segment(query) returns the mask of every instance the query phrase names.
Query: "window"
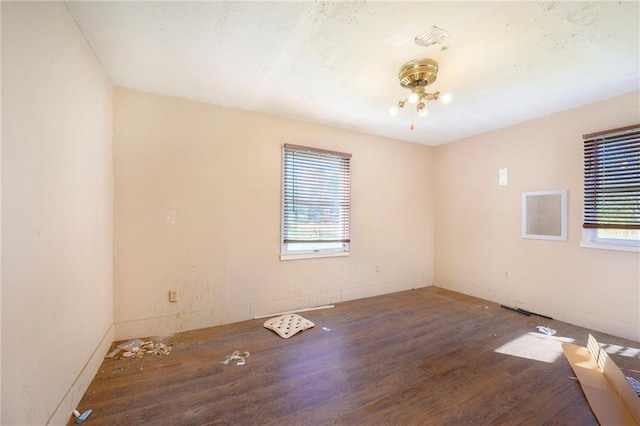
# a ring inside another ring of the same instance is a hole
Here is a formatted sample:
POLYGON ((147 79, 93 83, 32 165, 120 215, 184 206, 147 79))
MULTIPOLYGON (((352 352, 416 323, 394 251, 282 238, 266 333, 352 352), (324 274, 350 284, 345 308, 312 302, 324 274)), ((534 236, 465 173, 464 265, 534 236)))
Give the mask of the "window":
POLYGON ((640 246, 640 125, 627 127, 583 136, 584 150, 584 234, 582 246, 591 247, 625 249, 637 251, 640 246))
POLYGON ((281 259, 348 255, 350 240, 349 228, 350 216, 350 166, 351 154, 342 153, 288 144, 284 144, 283 149, 282 218, 282 236, 281 259))

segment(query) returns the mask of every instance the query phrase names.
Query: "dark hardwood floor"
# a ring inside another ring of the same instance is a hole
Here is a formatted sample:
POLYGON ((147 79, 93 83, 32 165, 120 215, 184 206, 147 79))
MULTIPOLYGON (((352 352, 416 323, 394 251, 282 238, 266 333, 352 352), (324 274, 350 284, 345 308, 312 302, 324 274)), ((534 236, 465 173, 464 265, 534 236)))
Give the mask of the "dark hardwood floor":
POLYGON ((254 425, 359 425, 382 424, 414 425, 543 424, 590 425, 598 424, 562 351, 559 341, 570 339, 583 346, 590 332, 603 344, 619 346, 611 356, 626 375, 640 378, 640 343, 599 333, 558 321, 515 313, 490 302, 437 288, 430 287, 337 304, 335 308, 300 313, 317 325, 286 340, 262 327, 263 319, 176 334, 163 340, 174 345, 170 355, 127 359, 106 359, 79 405, 79 410, 93 409, 87 425, 194 425, 217 424, 254 425), (245 366, 224 365, 220 362, 235 350, 251 352, 245 366), (538 334, 537 325, 549 326, 558 332, 554 337, 538 334))

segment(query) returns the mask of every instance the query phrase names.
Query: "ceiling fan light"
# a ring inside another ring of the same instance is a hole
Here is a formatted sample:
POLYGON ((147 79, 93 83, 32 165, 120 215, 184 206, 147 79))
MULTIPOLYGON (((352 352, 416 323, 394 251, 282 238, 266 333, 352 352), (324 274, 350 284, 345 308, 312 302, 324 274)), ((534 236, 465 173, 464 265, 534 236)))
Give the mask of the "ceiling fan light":
POLYGON ((451 102, 452 98, 452 95, 447 93, 441 96, 440 99, 443 104, 447 104, 451 102))
MULTIPOLYGON (((409 61, 402 65, 398 74, 400 85, 404 88, 410 90, 410 94, 407 99, 398 102, 398 106, 389 109, 389 114, 393 116, 397 115, 407 102, 415 106, 411 106, 412 112, 412 117, 411 130, 414 129, 413 117, 417 112, 417 116, 424 117, 428 115, 428 111, 426 108, 427 102, 439 100, 447 104, 451 99, 451 95, 447 94, 440 95, 440 92, 427 92, 426 88, 436 80, 438 69, 438 65, 436 61, 428 58, 421 59, 409 61)), ((446 35, 446 31, 434 27, 434 29, 444 32, 438 35, 446 35)))

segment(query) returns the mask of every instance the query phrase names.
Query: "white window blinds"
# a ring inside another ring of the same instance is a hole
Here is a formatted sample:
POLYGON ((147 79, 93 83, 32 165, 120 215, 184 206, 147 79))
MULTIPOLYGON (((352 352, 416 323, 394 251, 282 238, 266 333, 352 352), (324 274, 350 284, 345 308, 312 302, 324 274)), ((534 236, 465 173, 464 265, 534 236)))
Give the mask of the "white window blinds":
POLYGON ((584 155, 584 228, 640 229, 640 125, 627 127, 583 136, 584 155))
POLYGON ((294 243, 350 243, 349 227, 350 217, 350 166, 351 154, 342 153, 294 145, 285 144, 283 150, 283 199, 282 236, 284 244, 294 243))

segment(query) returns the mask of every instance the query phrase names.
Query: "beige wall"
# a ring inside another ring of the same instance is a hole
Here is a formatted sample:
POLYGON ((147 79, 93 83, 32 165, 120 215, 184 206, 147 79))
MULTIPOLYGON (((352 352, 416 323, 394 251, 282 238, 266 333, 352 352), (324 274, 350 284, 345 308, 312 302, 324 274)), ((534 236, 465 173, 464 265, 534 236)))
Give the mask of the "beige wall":
POLYGON ((115 317, 117 338, 162 334, 242 320, 261 315, 430 285, 432 280, 432 229, 431 148, 300 121, 116 88, 114 102, 115 184, 115 317), (352 153, 352 241, 350 257, 280 261, 281 144, 292 143, 352 153), (165 224, 165 209, 168 198, 177 202, 177 224, 165 224), (167 291, 178 290, 179 302, 170 304, 167 291))
POLYGON ((434 154, 435 220, 435 285, 551 316, 561 320, 640 341, 640 254, 578 247, 582 234, 582 154, 581 135, 640 122, 640 102, 638 92, 628 95, 550 116, 436 148, 434 154), (568 242, 523 239, 520 236, 522 191, 568 189, 568 242), (498 168, 508 167, 508 186, 498 186, 498 168))
POLYGON ((112 121, 112 86, 62 3, 2 3, 2 270, 1 335, 2 424, 64 424, 95 373, 113 339, 163 334, 246 319, 261 314, 318 305, 429 285, 434 281, 438 285, 640 341, 640 254, 580 248, 581 225, 581 134, 638 122, 638 93, 540 119, 434 149, 285 118, 247 112, 116 88, 112 121), (353 153, 352 253, 349 257, 290 261, 279 261, 281 143, 294 143, 353 153), (520 193, 546 189, 569 189, 569 239, 566 243, 520 239, 520 193), (177 224, 165 224, 166 200, 177 201, 177 224), (497 169, 509 168, 509 186, 497 186, 497 169), (179 303, 168 303, 167 291, 178 290, 179 303), (112 197, 112 182, 115 178, 115 206, 112 197))
POLYGON ((112 185, 112 90, 110 82, 63 3, 2 2, 2 350, 2 423, 11 425, 65 424, 95 373, 113 336, 112 261, 113 218, 112 185))

